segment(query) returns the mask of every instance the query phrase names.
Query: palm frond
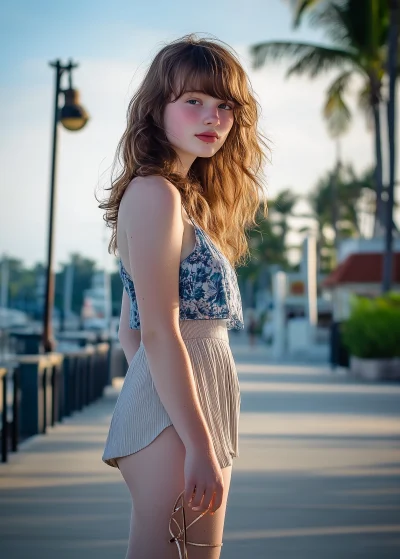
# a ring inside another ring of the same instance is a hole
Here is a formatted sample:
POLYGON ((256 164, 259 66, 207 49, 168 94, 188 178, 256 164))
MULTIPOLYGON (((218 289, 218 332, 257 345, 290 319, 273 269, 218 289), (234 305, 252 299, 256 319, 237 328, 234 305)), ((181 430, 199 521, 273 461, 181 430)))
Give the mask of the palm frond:
POLYGON ((310 77, 313 78, 325 72, 335 69, 341 69, 342 71, 344 65, 350 65, 358 70, 358 62, 354 53, 348 50, 317 46, 313 46, 307 51, 287 70, 287 77, 288 77, 294 74, 306 74, 310 77))
POLYGON ((331 95, 327 100, 323 110, 323 114, 326 121, 329 133, 332 138, 336 138, 344 134, 349 129, 351 118, 351 113, 343 98, 339 92, 334 95, 331 95))
POLYGON ((267 63, 272 61, 279 62, 285 59, 295 58, 309 51, 310 44, 306 43, 281 41, 270 41, 268 42, 260 43, 250 46, 250 52, 252 59, 253 68, 258 69, 267 63))
POLYGON ((345 93, 349 86, 353 76, 353 72, 349 70, 342 73, 333 81, 328 90, 327 93, 328 96, 334 95, 338 93, 342 95, 345 93))
POLYGON ((350 50, 335 48, 319 45, 299 42, 271 41, 250 46, 253 68, 257 69, 269 62, 275 61, 276 62, 289 59, 294 60, 294 64, 289 69, 287 75, 294 73, 300 74, 305 73, 314 77, 322 72, 338 67, 342 69, 344 64, 348 63, 354 66, 358 65, 355 53, 350 50))
POLYGON ((305 12, 313 9, 322 0, 291 0, 292 8, 293 6, 294 14, 293 27, 298 28, 305 12))
POLYGON ((346 10, 347 0, 340 2, 337 0, 334 2, 320 2, 310 13, 310 26, 317 27, 325 32, 326 37, 335 44, 348 45, 352 44, 347 23, 344 16, 344 11, 346 10))
POLYGON ((335 138, 343 134, 348 130, 351 120, 351 112, 346 104, 343 96, 349 85, 352 76, 352 72, 348 71, 343 73, 332 83, 327 92, 327 96, 325 105, 323 109, 323 114, 327 123, 329 134, 334 138, 335 138))
POLYGON ((298 233, 304 233, 313 232, 314 230, 315 229, 311 226, 305 226, 303 227, 298 229, 298 233))
POLYGON ((285 189, 278 193, 277 197, 273 200, 270 201, 270 207, 274 213, 284 216, 291 215, 294 207, 297 203, 300 197, 290 189, 285 189))

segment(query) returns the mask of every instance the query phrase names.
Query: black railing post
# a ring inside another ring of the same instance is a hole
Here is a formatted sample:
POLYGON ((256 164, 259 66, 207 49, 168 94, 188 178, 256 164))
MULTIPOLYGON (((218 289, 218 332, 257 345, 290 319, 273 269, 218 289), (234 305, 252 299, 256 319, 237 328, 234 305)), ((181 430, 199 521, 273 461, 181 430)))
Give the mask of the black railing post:
POLYGON ((0 380, 2 388, 2 461, 3 463, 7 461, 8 443, 8 433, 7 410, 7 389, 8 371, 4 368, 0 368, 0 380))

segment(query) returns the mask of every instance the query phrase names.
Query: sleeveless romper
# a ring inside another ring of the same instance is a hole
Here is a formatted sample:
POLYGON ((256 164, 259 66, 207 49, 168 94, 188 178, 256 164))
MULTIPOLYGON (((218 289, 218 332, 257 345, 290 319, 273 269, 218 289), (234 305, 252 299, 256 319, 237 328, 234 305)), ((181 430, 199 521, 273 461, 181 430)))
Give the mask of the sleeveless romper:
MULTIPOLYGON (((239 456, 238 443, 238 428, 241 399, 237 372, 229 344, 228 329, 244 329, 242 307, 236 272, 228 260, 217 248, 205 231, 189 216, 194 227, 196 242, 193 251, 180 263, 179 280, 179 325, 181 334, 190 358, 200 404, 206 420, 220 467, 224 468, 232 464, 232 458, 239 456)), ((130 362, 123 385, 114 409, 102 459, 109 466, 118 467, 117 459, 139 451, 150 444, 172 422, 159 397, 153 382, 143 342, 130 362)), ((130 298, 130 329, 140 329, 140 320, 133 281, 120 260, 119 269, 122 282, 130 298)))

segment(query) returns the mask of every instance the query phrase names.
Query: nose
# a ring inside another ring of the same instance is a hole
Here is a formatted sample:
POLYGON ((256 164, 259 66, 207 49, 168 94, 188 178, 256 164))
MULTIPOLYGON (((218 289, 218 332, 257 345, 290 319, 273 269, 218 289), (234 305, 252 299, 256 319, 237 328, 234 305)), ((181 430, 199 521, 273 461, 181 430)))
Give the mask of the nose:
POLYGON ((219 113, 218 109, 216 106, 215 108, 211 108, 208 110, 206 115, 204 119, 204 124, 207 125, 211 125, 215 126, 219 124, 220 124, 219 113))

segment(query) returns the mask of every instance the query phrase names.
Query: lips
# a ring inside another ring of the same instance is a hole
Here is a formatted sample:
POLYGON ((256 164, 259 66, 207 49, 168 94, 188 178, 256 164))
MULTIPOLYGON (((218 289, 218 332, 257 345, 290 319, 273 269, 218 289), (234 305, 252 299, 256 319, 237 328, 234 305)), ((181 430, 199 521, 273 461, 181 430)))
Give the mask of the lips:
POLYGON ((217 141, 217 135, 211 134, 199 134, 195 136, 202 141, 208 143, 213 143, 217 141))

